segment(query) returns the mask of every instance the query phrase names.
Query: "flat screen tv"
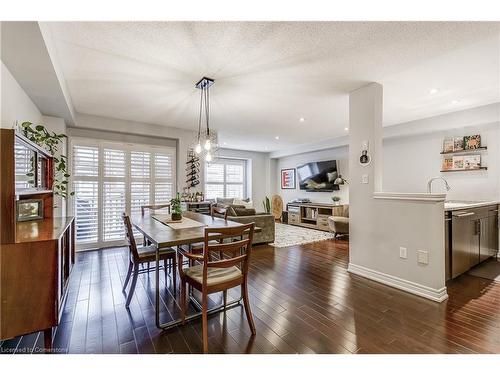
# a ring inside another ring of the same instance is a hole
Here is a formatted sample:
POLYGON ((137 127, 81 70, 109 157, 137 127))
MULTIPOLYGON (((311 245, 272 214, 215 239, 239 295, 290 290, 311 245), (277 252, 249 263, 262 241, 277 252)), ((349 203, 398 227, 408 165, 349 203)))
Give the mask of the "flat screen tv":
POLYGON ((327 161, 311 162, 297 167, 297 170, 299 182, 299 186, 301 190, 305 190, 309 192, 331 192, 335 190, 339 190, 339 186, 334 184, 335 179, 338 177, 338 173, 336 160, 329 160, 327 161))

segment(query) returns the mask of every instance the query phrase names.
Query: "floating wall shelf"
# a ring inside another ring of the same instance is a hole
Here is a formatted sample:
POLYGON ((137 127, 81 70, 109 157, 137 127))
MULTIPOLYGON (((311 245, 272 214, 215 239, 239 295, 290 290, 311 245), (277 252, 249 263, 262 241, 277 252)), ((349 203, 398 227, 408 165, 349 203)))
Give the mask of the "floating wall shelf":
POLYGON ((455 151, 451 151, 443 152, 443 151, 439 154, 453 154, 466 153, 479 152, 477 151, 487 150, 487 148, 486 146, 482 146, 475 149, 459 150, 455 151))
POLYGON ((487 170, 487 167, 478 167, 480 168, 466 169, 457 169, 441 170, 441 172, 459 172, 474 171, 483 170, 487 170))

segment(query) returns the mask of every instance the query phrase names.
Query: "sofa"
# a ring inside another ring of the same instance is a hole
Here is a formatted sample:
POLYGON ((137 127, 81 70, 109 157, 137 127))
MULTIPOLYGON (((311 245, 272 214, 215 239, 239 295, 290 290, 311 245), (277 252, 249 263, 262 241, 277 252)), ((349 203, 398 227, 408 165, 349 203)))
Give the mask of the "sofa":
POLYGON ((334 233, 335 237, 342 235, 349 235, 349 205, 343 205, 341 210, 339 216, 332 216, 328 217, 328 222, 330 231, 334 233))
MULTIPOLYGON (((225 198, 217 198, 214 204, 218 207, 222 207, 227 209, 227 220, 238 222, 244 224, 254 222, 256 227, 260 227, 261 231, 254 234, 253 244, 265 244, 274 242, 275 238, 275 220, 273 215, 269 213, 257 213, 254 208, 245 207, 245 205, 233 204, 234 200, 225 198)), ((221 216, 216 214, 215 216, 221 216)))

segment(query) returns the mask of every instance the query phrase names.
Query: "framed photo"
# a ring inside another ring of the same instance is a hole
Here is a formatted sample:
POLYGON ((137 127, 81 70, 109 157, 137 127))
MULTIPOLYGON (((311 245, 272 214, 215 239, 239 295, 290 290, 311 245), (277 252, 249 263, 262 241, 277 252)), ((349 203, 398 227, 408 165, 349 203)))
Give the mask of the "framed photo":
POLYGON ((282 169, 281 172, 281 189, 295 189, 296 183, 296 176, 295 169, 293 168, 291 169, 282 169))
POLYGON ((21 200, 17 201, 17 214, 16 221, 28 221, 32 220, 43 219, 43 199, 28 199, 26 200, 21 200))
POLYGON ((464 148, 467 150, 480 148, 481 146, 481 136, 479 135, 472 135, 464 137, 464 148))

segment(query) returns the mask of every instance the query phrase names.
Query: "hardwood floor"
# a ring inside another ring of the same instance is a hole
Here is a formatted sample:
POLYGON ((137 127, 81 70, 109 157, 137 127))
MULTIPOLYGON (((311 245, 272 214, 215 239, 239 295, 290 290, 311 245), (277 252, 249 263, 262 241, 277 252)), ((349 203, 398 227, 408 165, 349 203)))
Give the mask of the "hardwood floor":
MULTIPOLYGON (((213 353, 500 353, 500 284, 467 275, 463 275, 449 284, 449 300, 441 304, 435 303, 348 273, 346 269, 348 260, 348 244, 343 241, 327 241, 281 249, 268 246, 255 247, 251 263, 250 280, 250 298, 258 335, 251 337, 242 306, 209 317, 209 349, 213 353)), ((126 269, 127 254, 124 248, 78 253, 76 266, 70 280, 69 292, 61 323, 56 333, 54 345, 60 353, 201 353, 201 322, 197 321, 167 332, 158 331, 154 322, 154 274, 142 274, 129 310, 125 309, 125 297, 121 291, 126 269)), ((43 334, 33 334, 1 342, 0 349, 2 353, 37 353, 43 346, 43 334)), ((163 289, 162 320, 168 320, 180 313, 172 297, 168 279, 169 292, 163 289)), ((237 298, 240 290, 236 289, 230 295, 237 298)), ((216 294, 211 303, 217 303, 220 297, 216 294)), ((166 283, 161 271, 161 283, 166 283)))

